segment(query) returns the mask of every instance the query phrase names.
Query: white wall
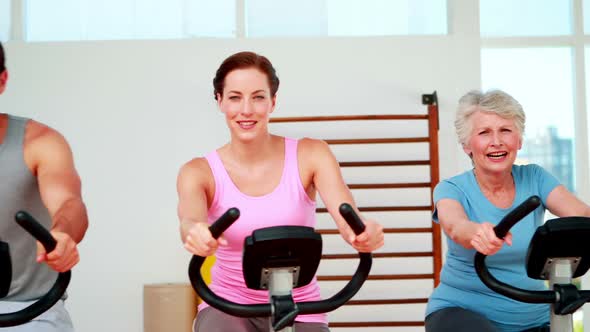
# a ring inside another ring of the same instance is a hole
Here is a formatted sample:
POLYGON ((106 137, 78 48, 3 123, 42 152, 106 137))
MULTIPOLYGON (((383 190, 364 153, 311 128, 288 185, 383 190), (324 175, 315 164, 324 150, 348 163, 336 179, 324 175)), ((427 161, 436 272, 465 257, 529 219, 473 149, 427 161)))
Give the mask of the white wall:
POLYGON ((67 303, 78 331, 142 332, 142 289, 144 284, 163 282, 186 282, 189 256, 181 246, 177 228, 175 182, 178 169, 185 162, 217 147, 228 140, 223 118, 217 110, 212 95, 212 80, 215 70, 223 59, 234 52, 247 49, 269 56, 282 80, 276 116, 330 114, 423 112, 426 108, 419 103, 421 94, 438 90, 440 105, 440 154, 442 179, 457 173, 467 164, 453 137, 452 119, 456 101, 467 90, 479 87, 479 44, 459 35, 443 37, 404 37, 355 39, 205 40, 109 42, 32 44, 6 43, 10 79, 7 91, 0 99, 0 111, 35 118, 61 131, 71 143, 83 182, 84 197, 89 210, 90 228, 80 247, 82 261, 74 270, 67 303))

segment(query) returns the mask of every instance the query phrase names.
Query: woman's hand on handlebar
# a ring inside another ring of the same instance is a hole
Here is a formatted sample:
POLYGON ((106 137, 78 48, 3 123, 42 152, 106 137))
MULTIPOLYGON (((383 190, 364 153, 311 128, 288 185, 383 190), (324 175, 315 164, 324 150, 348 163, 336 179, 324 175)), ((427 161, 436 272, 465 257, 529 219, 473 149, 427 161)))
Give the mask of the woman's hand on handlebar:
POLYGON ((384 242, 384 236, 383 227, 379 224, 373 220, 364 220, 365 229, 360 235, 355 235, 353 231, 349 229, 349 241, 352 247, 356 249, 359 252, 364 252, 368 253, 376 250, 383 246, 384 242))
POLYGON ((475 232, 470 242, 474 249, 483 254, 488 256, 493 255, 499 251, 504 243, 512 246, 512 235, 510 232, 502 239, 498 238, 495 233, 493 224, 486 222, 480 224, 476 224, 475 232))
POLYGON ((189 230, 184 242, 184 246, 188 251, 197 256, 206 257, 215 253, 219 245, 227 245, 226 239, 221 235, 217 240, 212 236, 207 223, 203 222, 196 222, 189 230))

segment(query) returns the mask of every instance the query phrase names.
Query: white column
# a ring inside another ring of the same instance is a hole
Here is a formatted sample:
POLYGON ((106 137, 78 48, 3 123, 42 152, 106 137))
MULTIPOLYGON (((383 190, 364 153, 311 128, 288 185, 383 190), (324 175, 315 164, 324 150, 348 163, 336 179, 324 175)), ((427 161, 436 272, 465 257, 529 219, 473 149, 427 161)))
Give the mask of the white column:
POLYGON ((10 40, 17 41, 25 41, 25 26, 24 21, 25 15, 24 17, 25 9, 25 0, 11 0, 11 19, 10 36, 10 40))

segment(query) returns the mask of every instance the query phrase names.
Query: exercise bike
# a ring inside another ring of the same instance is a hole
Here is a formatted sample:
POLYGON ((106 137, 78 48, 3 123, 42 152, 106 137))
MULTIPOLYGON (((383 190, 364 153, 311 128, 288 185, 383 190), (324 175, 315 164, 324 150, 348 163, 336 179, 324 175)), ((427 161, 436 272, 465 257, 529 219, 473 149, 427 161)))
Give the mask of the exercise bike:
MULTIPOLYGON (((478 252, 475 257, 475 268, 478 275, 484 284, 492 290, 514 300, 530 303, 551 303, 551 309, 550 328, 551 332, 562 332, 573 331, 573 323, 572 314, 590 300, 590 290, 579 290, 572 283, 572 279, 584 275, 590 267, 590 218, 582 217, 565 217, 549 220, 543 225, 538 227, 532 239, 528 249, 526 260, 527 275, 531 278, 549 281, 549 286, 552 290, 540 291, 525 290, 501 282, 491 275, 485 263, 486 255, 478 252)), ((502 219, 494 229, 497 238, 504 238, 511 227, 541 204, 539 196, 532 196, 502 219)))
MULTIPOLYGON (((291 292, 293 288, 305 286, 313 279, 321 258, 322 246, 321 235, 311 227, 297 226, 278 226, 255 230, 244 242, 243 261, 243 273, 246 284, 250 289, 269 290, 269 304, 244 305, 229 301, 213 293, 203 280, 201 269, 205 257, 193 256, 189 265, 189 276, 193 287, 200 297, 212 307, 234 316, 245 317, 271 317, 271 331, 293 331, 292 327, 298 314, 314 314, 332 311, 343 305, 357 293, 368 276, 372 263, 372 253, 359 253, 360 260, 356 272, 344 288, 330 298, 326 300, 295 303, 291 292)), ((239 216, 239 209, 231 208, 209 227, 214 238, 218 238, 239 216)), ((357 235, 363 232, 365 228, 364 224, 349 204, 343 203, 338 210, 357 235)))
MULTIPOLYGON (((57 278, 51 289, 43 296, 35 302, 20 310, 12 313, 4 313, 0 314, 0 327, 10 327, 26 323, 50 309, 64 294, 71 278, 71 271, 68 271, 59 273, 57 278)), ((56 245, 56 241, 48 231, 28 213, 20 210, 15 216, 16 222, 42 244, 48 253, 52 251, 56 245)), ((8 295, 9 290, 12 277, 12 266, 7 243, 1 243, 0 254, 0 265, 2 272, 0 275, 0 299, 8 295)))

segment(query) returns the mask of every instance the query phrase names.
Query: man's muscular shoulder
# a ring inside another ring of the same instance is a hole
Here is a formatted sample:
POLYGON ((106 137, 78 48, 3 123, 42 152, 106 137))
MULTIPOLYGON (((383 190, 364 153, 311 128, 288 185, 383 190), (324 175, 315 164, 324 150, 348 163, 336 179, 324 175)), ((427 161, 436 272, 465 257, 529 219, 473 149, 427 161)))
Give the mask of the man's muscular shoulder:
POLYGON ((60 132, 42 123, 33 120, 29 120, 26 127, 24 142, 24 153, 25 161, 30 170, 35 173, 40 163, 50 159, 58 158, 65 162, 69 162, 72 157, 70 148, 66 140, 60 132))

